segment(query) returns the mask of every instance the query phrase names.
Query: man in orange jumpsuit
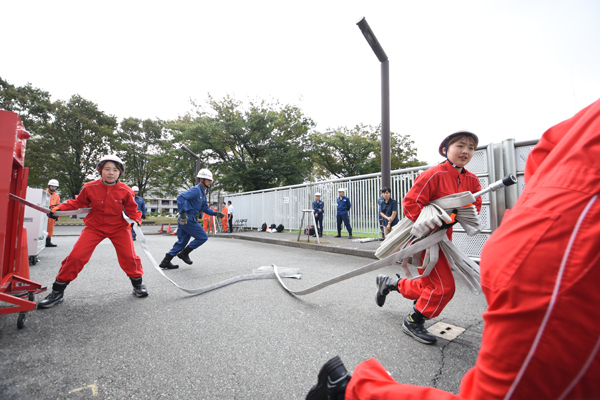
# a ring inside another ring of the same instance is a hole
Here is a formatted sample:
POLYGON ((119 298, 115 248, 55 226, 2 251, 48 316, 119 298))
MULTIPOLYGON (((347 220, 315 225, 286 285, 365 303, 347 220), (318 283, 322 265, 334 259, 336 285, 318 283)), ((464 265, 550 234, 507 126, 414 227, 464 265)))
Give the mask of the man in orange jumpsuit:
MULTIPOLYGON (((205 215, 203 217, 203 226, 204 230, 208 233, 212 230, 213 231, 215 231, 215 220, 211 217, 213 216, 205 215)), ((217 211, 217 207, 215 202, 211 208, 213 211, 217 211)))
POLYGON ((223 202, 222 213, 226 216, 220 221, 222 221, 223 233, 227 233, 228 229, 227 220, 228 210, 225 202, 223 202))
MULTIPOLYGON (((48 183, 48 189, 45 191, 50 194, 50 203, 49 208, 52 209, 60 204, 60 197, 56 191, 59 185, 59 181, 55 179, 51 179, 48 183)), ((53 244, 51 240, 53 233, 56 220, 52 218, 48 218, 48 222, 47 229, 48 235, 46 239, 46 247, 57 247, 57 245, 53 244)))
MULTIPOLYGON (((321 374, 327 379, 341 382, 338 386, 332 385, 324 391, 339 391, 344 384, 346 399, 600 399, 600 292, 597 287, 600 279, 600 99, 569 119, 549 129, 528 156, 525 173, 526 187, 513 209, 505 215, 501 225, 485 244, 481 256, 481 282, 488 304, 487 311, 483 314, 484 326, 481 348, 475 365, 463 378, 458 396, 432 387, 422 387, 395 382, 374 358, 359 364, 350 379, 339 358, 330 360, 321 374)), ((319 399, 324 387, 317 384, 309 394, 309 399, 319 399)))

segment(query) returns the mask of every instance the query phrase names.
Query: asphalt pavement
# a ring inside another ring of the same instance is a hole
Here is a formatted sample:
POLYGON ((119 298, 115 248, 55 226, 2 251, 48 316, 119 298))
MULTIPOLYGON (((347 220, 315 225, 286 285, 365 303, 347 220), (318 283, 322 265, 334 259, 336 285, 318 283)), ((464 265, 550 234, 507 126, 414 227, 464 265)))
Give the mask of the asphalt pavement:
MULTIPOLYGON (((147 298, 137 298, 131 294, 131 284, 118 265, 114 247, 106 239, 97 248, 90 261, 65 292, 65 301, 51 309, 30 311, 24 329, 16 329, 16 314, 0 315, 0 399, 303 399, 316 380, 320 367, 331 357, 339 354, 350 371, 358 363, 372 357, 377 358, 397 381, 432 386, 457 393, 462 375, 474 365, 481 338, 485 300, 483 296, 474 296, 458 280, 456 294, 440 317, 428 322, 427 327, 440 321, 466 329, 453 341, 441 339, 433 346, 422 345, 401 332, 401 323, 413 304, 396 293, 391 293, 382 309, 375 304, 375 278, 378 273, 391 274, 401 271, 396 265, 342 282, 306 296, 294 297, 284 291, 275 278, 240 282, 200 295, 190 295, 180 290, 153 268, 137 242, 135 246, 145 268, 144 280, 150 294, 147 298)), ((303 235, 300 243, 292 233, 271 234, 255 232, 213 235, 201 248, 191 253, 192 267, 179 261, 180 269, 164 272, 174 281, 187 288, 199 288, 237 276, 251 273, 253 269, 267 265, 300 268, 302 280, 285 279, 291 290, 302 289, 370 263, 378 242, 359 243, 343 238, 323 237, 320 245, 303 235)), ((59 247, 42 250, 37 265, 30 267, 31 279, 49 286, 78 237, 81 227, 57 227, 53 241, 59 247)), ((145 235, 154 258, 160 261, 176 240, 174 236, 156 233, 158 226, 143 226, 145 235)), ((36 296, 39 302, 46 293, 36 296)))

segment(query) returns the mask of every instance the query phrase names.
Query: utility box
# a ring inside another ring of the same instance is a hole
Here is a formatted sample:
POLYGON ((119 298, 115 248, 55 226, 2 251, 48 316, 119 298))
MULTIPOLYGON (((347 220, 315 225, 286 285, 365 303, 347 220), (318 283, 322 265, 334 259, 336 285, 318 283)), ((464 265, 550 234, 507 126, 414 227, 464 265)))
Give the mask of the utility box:
MULTIPOLYGON (((33 265, 37 264, 37 257, 45 247, 45 241, 48 234, 47 229, 48 223, 48 219, 47 215, 34 209, 29 207, 25 207, 24 218, 24 226, 27 230, 27 243, 28 247, 29 263, 33 265)), ((27 187, 27 192, 26 199, 31 202, 37 205, 45 208, 49 208, 50 196, 45 190, 27 187)))

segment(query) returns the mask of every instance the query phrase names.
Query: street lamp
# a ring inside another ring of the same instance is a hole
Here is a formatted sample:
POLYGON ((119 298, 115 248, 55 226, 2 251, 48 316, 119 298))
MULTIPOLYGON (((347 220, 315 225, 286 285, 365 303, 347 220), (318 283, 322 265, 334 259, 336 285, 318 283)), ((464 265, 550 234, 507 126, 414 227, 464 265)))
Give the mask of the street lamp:
POLYGON ((390 128, 389 82, 389 61, 387 56, 364 17, 356 23, 370 46, 381 63, 381 97, 382 101, 381 142, 381 187, 387 186, 391 188, 391 151, 390 128))
POLYGON ((188 153, 193 157, 196 159, 196 172, 195 183, 196 185, 199 183, 199 179, 197 176, 198 173, 201 167, 200 160, 200 156, 191 151, 191 150, 184 145, 182 145, 181 148, 182 149, 188 153))

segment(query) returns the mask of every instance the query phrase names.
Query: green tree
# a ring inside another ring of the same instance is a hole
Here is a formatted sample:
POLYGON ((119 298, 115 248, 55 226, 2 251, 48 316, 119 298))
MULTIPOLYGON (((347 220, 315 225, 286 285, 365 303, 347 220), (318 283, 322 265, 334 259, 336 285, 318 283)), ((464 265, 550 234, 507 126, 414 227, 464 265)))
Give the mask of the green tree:
MULTIPOLYGON (((309 133, 314 124, 312 120, 304 115, 300 109, 291 105, 271 104, 264 101, 250 102, 248 107, 244 108, 242 103, 230 97, 216 100, 209 96, 208 109, 197 106, 195 111, 186 115, 170 125, 175 143, 184 144, 200 156, 202 165, 209 166, 216 173, 215 186, 228 191, 248 191, 301 183, 310 177, 312 165, 310 158, 309 133)), ((178 157, 194 167, 196 161, 181 153, 178 157)))
POLYGON ((115 139, 116 118, 99 110, 96 104, 75 94, 67 103, 60 102, 54 114, 54 119, 49 130, 39 141, 38 156, 42 158, 40 175, 53 177, 59 180, 61 192, 71 198, 79 193, 84 183, 97 174, 95 167, 99 159, 113 150, 115 139))
POLYGON ((130 117, 123 120, 120 124, 117 133, 117 139, 115 145, 118 156, 126 163, 126 173, 123 180, 132 186, 138 186, 141 198, 147 193, 154 193, 151 186, 158 185, 158 193, 162 191, 160 182, 157 182, 157 176, 162 175, 162 168, 164 148, 162 144, 164 140, 163 125, 161 121, 156 121, 148 119, 142 120, 130 117))
MULTIPOLYGON (((368 125, 358 125, 353 128, 340 127, 330 132, 316 132, 312 134, 311 139, 313 151, 313 158, 316 177, 320 179, 335 177, 339 178, 381 172, 381 156, 380 127, 375 127, 368 125)), ((404 136, 391 132, 391 158, 392 170, 426 164, 416 159, 416 152, 413 147, 414 143, 408 136, 404 136)))
POLYGON ((41 133, 48 128, 52 118, 52 114, 56 108, 57 104, 51 101, 50 94, 38 88, 34 88, 30 83, 21 87, 16 87, 4 80, 0 76, 0 109, 11 111, 18 113, 26 129, 34 136, 41 133))

